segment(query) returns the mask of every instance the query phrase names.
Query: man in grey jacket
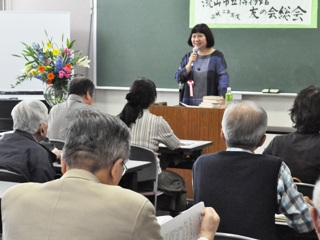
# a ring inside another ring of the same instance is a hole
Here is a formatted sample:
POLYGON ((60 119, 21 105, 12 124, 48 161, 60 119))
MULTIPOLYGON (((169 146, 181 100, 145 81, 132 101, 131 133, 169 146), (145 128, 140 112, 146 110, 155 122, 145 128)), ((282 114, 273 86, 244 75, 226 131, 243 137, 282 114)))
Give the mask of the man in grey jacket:
POLYGON ((51 109, 49 113, 48 130, 48 138, 53 139, 64 140, 65 138, 63 129, 64 129, 70 120, 68 116, 74 112, 75 110, 92 108, 93 98, 93 94, 95 86, 91 80, 86 78, 75 78, 70 81, 68 88, 68 99, 64 102, 56 105, 51 109))

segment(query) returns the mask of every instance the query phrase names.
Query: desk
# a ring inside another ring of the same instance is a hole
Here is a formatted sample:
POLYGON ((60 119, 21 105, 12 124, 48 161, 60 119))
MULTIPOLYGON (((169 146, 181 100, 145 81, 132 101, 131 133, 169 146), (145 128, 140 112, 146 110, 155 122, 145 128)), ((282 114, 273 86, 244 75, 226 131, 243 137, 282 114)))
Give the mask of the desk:
MULTIPOLYGON (((221 126, 221 122, 224 112, 224 108, 191 108, 179 106, 162 106, 154 105, 150 108, 150 112, 158 116, 162 116, 168 123, 178 138, 183 139, 191 139, 203 141, 204 140, 215 143, 203 149, 203 153, 213 153, 222 150, 226 149, 225 143, 220 136, 221 126)), ((173 168, 167 169, 177 173, 184 178, 186 182, 187 194, 187 198, 193 198, 192 181, 192 172, 189 165, 189 169, 177 168, 173 168)))
POLYGON ((185 169, 192 169, 193 163, 203 152, 204 147, 205 148, 213 145, 213 142, 211 141, 189 140, 185 140, 181 139, 181 144, 180 148, 173 150, 168 149, 165 145, 161 143, 159 146, 159 148, 158 152, 160 156, 160 160, 162 168, 164 169, 168 167, 180 168, 185 169))
POLYGON ((223 116, 224 110, 223 108, 192 108, 177 106, 160 106, 154 105, 150 108, 150 112, 158 116, 162 116, 168 123, 178 138, 183 139, 191 139, 203 141, 212 141, 214 144, 207 147, 203 149, 204 153, 211 153, 226 149, 224 141, 220 137, 221 125, 221 121, 223 116))
POLYGON ((1 199, 5 191, 14 186, 18 184, 22 184, 21 183, 13 182, 4 181, 0 181, 0 199, 1 199))
MULTIPOLYGON (((13 182, 4 181, 0 181, 0 206, 1 204, 1 200, 3 196, 3 195, 5 192, 6 191, 10 188, 18 184, 22 184, 21 183, 13 182)), ((0 230, 1 230, 0 234, 2 234, 2 221, 0 221, 0 230)), ((2 217, 1 214, 1 207, 0 210, 0 218, 2 217)), ((1 240, 1 236, 0 238, 1 240)))
POLYGON ((138 189, 137 174, 138 171, 144 168, 149 166, 151 163, 147 161, 128 160, 126 163, 127 170, 125 174, 122 178, 119 184, 121 186, 132 190, 135 191, 138 189))
POLYGON ((214 142, 210 141, 190 140, 180 140, 182 144, 179 149, 171 150, 167 148, 162 144, 160 144, 158 152, 160 153, 160 163, 162 168, 175 172, 184 178, 185 182, 186 182, 187 198, 193 199, 192 176, 192 167, 195 160, 203 153, 204 149, 212 146, 214 142))
MULTIPOLYGON (((147 161, 128 160, 125 165, 126 165, 127 170, 124 176, 122 181, 119 185, 123 184, 124 186, 124 180, 126 183, 126 187, 132 190, 136 190, 137 188, 137 171, 138 171, 150 165, 151 163, 147 161)), ((54 162, 56 163, 53 163, 56 173, 61 175, 61 164, 54 162)))

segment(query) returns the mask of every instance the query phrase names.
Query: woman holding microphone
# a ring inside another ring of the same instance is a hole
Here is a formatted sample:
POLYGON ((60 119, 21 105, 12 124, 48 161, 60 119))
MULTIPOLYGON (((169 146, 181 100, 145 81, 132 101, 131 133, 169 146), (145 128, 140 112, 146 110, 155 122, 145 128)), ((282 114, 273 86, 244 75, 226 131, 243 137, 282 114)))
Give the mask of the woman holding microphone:
POLYGON ((183 84, 183 86, 180 90, 180 101, 185 104, 198 106, 202 101, 203 96, 209 95, 224 96, 229 85, 229 77, 226 62, 223 55, 220 51, 213 48, 215 43, 214 37, 209 27, 205 24, 198 24, 192 28, 188 41, 188 44, 193 47, 193 51, 185 54, 175 75, 175 79, 179 84, 183 84))

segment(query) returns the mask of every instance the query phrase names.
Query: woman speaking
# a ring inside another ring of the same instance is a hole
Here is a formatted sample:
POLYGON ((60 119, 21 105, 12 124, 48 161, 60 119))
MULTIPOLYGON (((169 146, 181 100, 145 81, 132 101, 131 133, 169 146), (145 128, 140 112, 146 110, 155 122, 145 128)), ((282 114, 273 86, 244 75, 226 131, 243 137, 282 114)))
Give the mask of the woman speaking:
POLYGON ((193 51, 186 53, 181 62, 178 70, 175 75, 175 78, 178 83, 184 85, 180 90, 180 101, 185 104, 190 105, 199 105, 202 101, 203 96, 209 95, 224 96, 229 85, 229 77, 226 62, 222 53, 214 48, 213 47, 215 43, 213 35, 209 27, 205 24, 198 24, 192 28, 188 41, 188 44, 193 47, 193 51))

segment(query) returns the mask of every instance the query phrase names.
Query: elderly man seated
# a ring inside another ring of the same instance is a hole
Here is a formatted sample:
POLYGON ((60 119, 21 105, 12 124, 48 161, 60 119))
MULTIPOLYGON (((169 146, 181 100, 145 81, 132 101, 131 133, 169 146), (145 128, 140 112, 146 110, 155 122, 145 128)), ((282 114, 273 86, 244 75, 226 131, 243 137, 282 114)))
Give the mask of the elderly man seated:
POLYGON ((0 169, 4 169, 18 173, 24 177, 26 181, 37 182, 46 182, 55 179, 55 172, 52 161, 54 160, 55 155, 38 143, 46 138, 47 134, 48 110, 44 103, 38 100, 23 100, 14 107, 11 113, 13 120, 13 133, 4 134, 0 140, 0 169))

